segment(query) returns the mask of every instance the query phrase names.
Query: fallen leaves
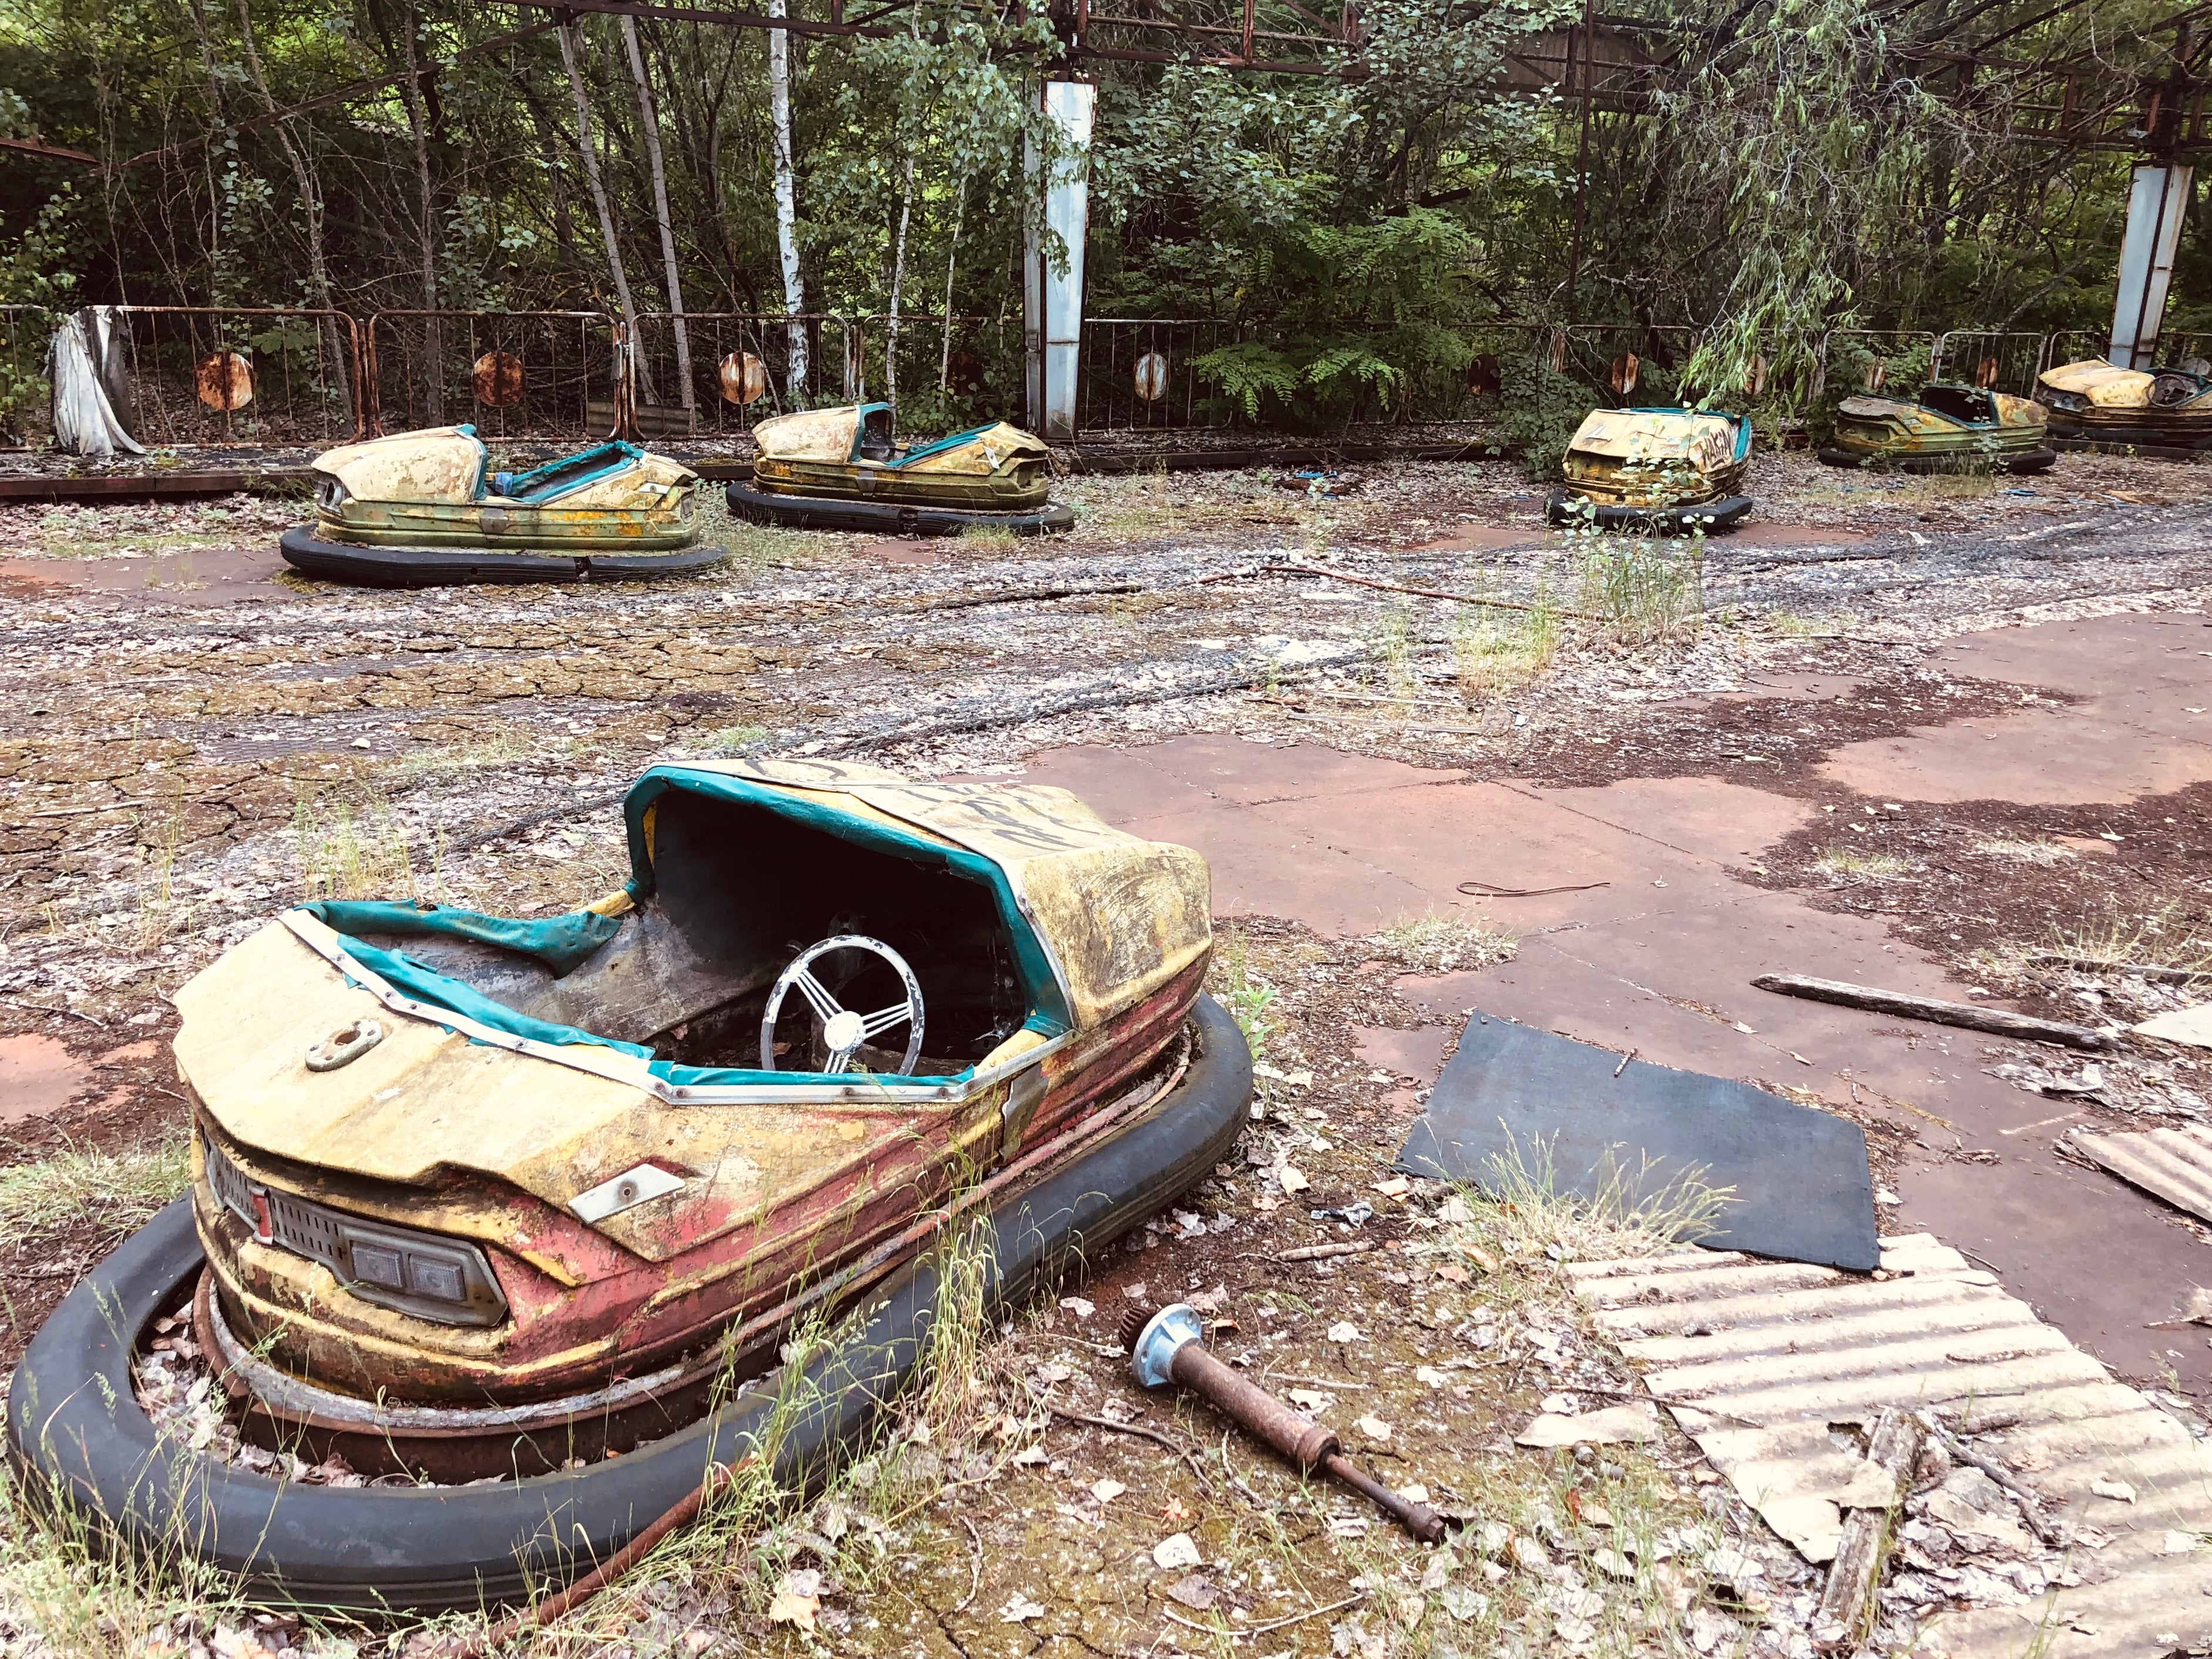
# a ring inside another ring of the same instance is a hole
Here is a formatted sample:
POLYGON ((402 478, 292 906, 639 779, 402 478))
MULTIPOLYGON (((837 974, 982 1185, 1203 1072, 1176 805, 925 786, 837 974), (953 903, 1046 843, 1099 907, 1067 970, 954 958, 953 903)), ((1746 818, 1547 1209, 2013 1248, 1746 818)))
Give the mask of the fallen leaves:
POLYGON ((1176 1533, 1163 1540, 1153 1547, 1152 1556, 1156 1566, 1164 1571, 1183 1571, 1196 1567, 1201 1564, 1202 1558, 1194 1540, 1185 1533, 1176 1533))

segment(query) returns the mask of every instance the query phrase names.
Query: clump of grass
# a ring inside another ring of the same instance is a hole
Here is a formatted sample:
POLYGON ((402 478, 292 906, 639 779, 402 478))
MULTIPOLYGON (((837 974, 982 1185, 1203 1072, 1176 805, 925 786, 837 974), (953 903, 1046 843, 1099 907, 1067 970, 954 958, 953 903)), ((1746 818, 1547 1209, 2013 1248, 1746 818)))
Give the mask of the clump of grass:
POLYGON ((1557 653, 1559 635, 1558 613, 1540 594, 1530 611, 1513 614, 1483 609, 1462 610, 1455 623, 1452 645, 1462 693, 1469 702, 1491 700, 1530 682, 1549 668, 1557 653))
POLYGON ((1995 838, 1977 842, 1972 849, 1977 854, 2008 859, 2047 867, 2077 857, 2073 851, 2047 838, 2023 839, 1995 838))
POLYGON ((1613 637, 1624 644, 1638 645, 1694 636, 1703 617, 1704 545, 1702 535, 1693 535, 1673 545, 1656 536, 1630 537, 1589 534, 1577 538, 1584 542, 1581 558, 1582 611, 1596 617, 1613 637))
POLYGON ((179 1138, 159 1142, 151 1146, 116 1152, 67 1146, 62 1152, 37 1161, 0 1169, 0 1222, 19 1234, 40 1232, 87 1219, 118 1228, 131 1225, 154 1212, 182 1191, 191 1177, 188 1143, 179 1138))
POLYGON ((1368 939, 1368 944, 1408 967, 1429 973, 1446 973, 1488 966, 1510 958, 1517 947, 1517 935, 1460 917, 1439 915, 1432 911, 1422 917, 1404 919, 1368 939))
POLYGON ((1883 853, 1863 852, 1845 845, 1832 844, 1822 849, 1814 860, 1814 867, 1828 875, 1846 878, 1891 878, 1905 875, 1911 868, 1909 860, 1899 855, 1883 853))
POLYGON ((2212 938, 2206 938, 2199 922, 2176 900, 2140 915, 2112 912, 2098 918, 2086 917, 2076 926, 2057 930, 2045 956, 2079 963, 2118 968, 2131 965, 2199 972, 2212 969, 2212 938))
POLYGON ((1385 611, 1381 617, 1373 644, 1374 653, 1381 665, 1386 687, 1396 696, 1409 696, 1416 686, 1413 664, 1414 642, 1412 611, 1408 606, 1398 604, 1385 611))
POLYGON ((382 796, 372 790, 358 801, 331 798, 315 803, 302 796, 295 803, 294 824, 303 889, 310 898, 337 899, 404 896, 414 890, 415 875, 408 838, 382 796))
POLYGON ((1764 617, 1767 632, 1781 636, 1796 638, 1826 631, 1832 624, 1823 619, 1784 611, 1771 611, 1764 617))
POLYGON ((772 735, 767 727, 751 724, 744 724, 719 728, 705 737, 701 746, 712 751, 728 752, 750 749, 767 740, 772 735))
POLYGON ((174 864, 182 827, 182 804, 173 805, 166 825, 150 844, 143 848, 137 890, 137 943, 141 950, 153 946, 167 935, 180 919, 177 911, 173 883, 174 864))
POLYGON ((480 738, 459 745, 422 745, 412 750, 380 770, 380 775, 398 787, 502 767, 529 759, 544 751, 526 730, 501 726, 480 738))
POLYGON ((1587 1196, 1569 1191, 1553 1160, 1553 1146, 1538 1136, 1524 1150, 1516 1140, 1492 1158, 1483 1182, 1462 1194, 1473 1216, 1472 1228, 1495 1239, 1513 1254, 1540 1255, 1557 1250, 1562 1258, 1650 1254, 1694 1243, 1716 1231, 1720 1215, 1734 1195, 1734 1188, 1712 1187, 1703 1166, 1669 1170, 1662 1161, 1640 1154, 1633 1166, 1625 1160, 1623 1148, 1608 1148, 1586 1181, 1587 1196))

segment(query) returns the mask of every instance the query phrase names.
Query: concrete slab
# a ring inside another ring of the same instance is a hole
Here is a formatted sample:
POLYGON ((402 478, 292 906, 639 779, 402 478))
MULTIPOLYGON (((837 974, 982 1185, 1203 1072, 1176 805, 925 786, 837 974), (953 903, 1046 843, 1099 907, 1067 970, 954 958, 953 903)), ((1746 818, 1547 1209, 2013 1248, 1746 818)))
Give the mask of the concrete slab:
POLYGON ((29 599, 67 597, 71 603, 88 601, 132 606, 216 606, 292 597, 272 580, 287 568, 272 538, 266 547, 194 550, 155 555, 87 559, 21 557, 0 558, 0 595, 29 599))
POLYGON ((0 1124, 20 1121, 58 1110, 92 1082, 90 1072, 58 1039, 39 1033, 0 1038, 0 1124))
MULTIPOLYGON (((1212 862, 1217 914, 1281 916, 1340 939, 1431 913, 1480 920, 1522 936, 1516 960, 1480 973, 1402 982, 1409 1001, 1436 1020, 1434 1049, 1399 1047, 1412 1033, 1361 1033, 1376 1068, 1426 1080, 1461 1011, 1474 1006, 1667 1066, 1710 1073, 1887 1116, 1919 1138, 1885 1226, 1924 1226, 2002 1265, 2007 1284, 2122 1373, 2148 1380, 2171 1366, 2185 1388, 2212 1392, 2212 1350, 2154 1329, 2191 1285, 2212 1281, 2212 1251, 2144 1194, 2056 1164, 2048 1149, 2070 1109, 1983 1074, 2002 1049, 1979 1035, 1771 995, 1749 987, 1754 974, 1784 969, 1964 1000, 1968 991, 1930 959, 1889 938, 1881 916, 1835 915, 1744 879, 1745 868, 1818 811, 1808 803, 1705 776, 1633 780, 1600 787, 1547 790, 1328 750, 1207 736, 1137 749, 1061 750, 1034 757, 1030 776, 1073 788, 1124 828, 1197 847, 1212 862), (1480 900, 1457 891, 1468 879, 1512 889, 1577 885, 1575 892, 1480 900)), ((1835 763, 1892 800, 1956 799, 2060 787, 2134 792, 2212 772, 2212 746, 2197 738, 2191 706, 2212 706, 2211 635, 2133 616, 1976 637, 1960 645, 1954 670, 2081 697, 2081 703, 1914 733, 1895 752, 1853 744, 1835 763)))
POLYGON ((2212 635, 2196 617, 2121 616, 2002 630, 1953 641, 1934 660, 1947 672, 2057 692, 2078 700, 2063 708, 2033 708, 1844 746, 1822 764, 1823 774, 1863 794, 1934 802, 1999 799, 2027 804, 2078 805, 2132 800, 2212 779, 2212 635))

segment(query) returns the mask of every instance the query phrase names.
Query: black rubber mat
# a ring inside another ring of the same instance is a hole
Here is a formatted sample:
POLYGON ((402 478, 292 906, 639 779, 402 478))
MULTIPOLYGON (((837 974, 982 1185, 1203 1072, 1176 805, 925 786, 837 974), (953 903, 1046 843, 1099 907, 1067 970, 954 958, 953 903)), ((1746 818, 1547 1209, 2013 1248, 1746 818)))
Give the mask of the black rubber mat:
POLYGON ((1849 1121, 1739 1082, 1649 1064, 1575 1041, 1476 1013, 1398 1157, 1407 1173, 1473 1182, 1497 1194, 1504 1170, 1547 1171, 1554 1189, 1588 1199, 1611 1178, 1626 1182, 1630 1207, 1690 1178, 1731 1192, 1699 1244, 1863 1271, 1879 1265, 1870 1170, 1863 1133, 1849 1121))

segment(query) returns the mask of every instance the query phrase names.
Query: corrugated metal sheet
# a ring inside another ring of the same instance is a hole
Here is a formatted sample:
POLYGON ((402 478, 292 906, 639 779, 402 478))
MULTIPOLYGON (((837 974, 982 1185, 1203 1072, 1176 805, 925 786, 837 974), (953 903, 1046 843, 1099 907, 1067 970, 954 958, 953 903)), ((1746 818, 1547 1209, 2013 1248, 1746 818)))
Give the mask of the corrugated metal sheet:
POLYGON ((2073 1148, 2119 1177, 2204 1219, 2212 1220, 2212 1132, 2193 1127, 2114 1134, 2096 1134, 2076 1130, 2069 1138, 2073 1148))
POLYGON ((1932 1412, 2042 1495, 2051 1520, 2111 1534, 2102 1548, 2073 1547, 2067 1563, 2083 1580, 2017 1607, 1942 1613, 1923 1632, 1920 1649, 1965 1659, 2066 1659, 2156 1654, 2212 1639, 2211 1459, 2176 1419, 2080 1352, 1982 1270, 1926 1234, 1884 1240, 1881 1278, 1693 1249, 1650 1258, 1570 1265, 1579 1295, 1711 1462, 1772 1525, 1814 1560, 1832 1556, 1844 1497, 1863 1504, 1870 1469, 1853 1429, 1889 1406, 1932 1412), (2095 1494, 2097 1480, 2132 1487, 2132 1503, 2095 1494))

